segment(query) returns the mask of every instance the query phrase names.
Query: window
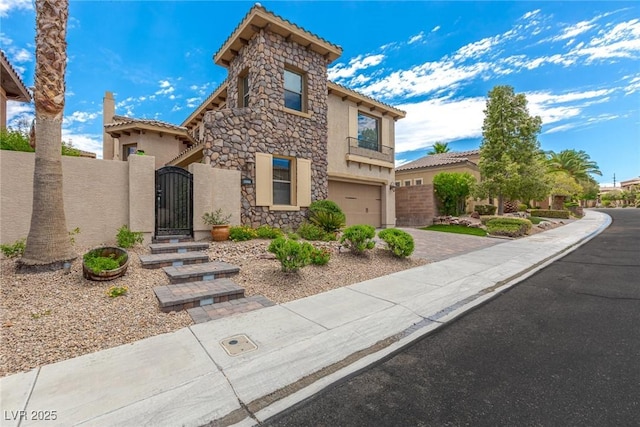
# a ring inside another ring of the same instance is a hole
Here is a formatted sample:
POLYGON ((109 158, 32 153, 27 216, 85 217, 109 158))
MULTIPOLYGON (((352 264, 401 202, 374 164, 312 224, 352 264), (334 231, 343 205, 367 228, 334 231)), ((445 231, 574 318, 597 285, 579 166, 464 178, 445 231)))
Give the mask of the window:
POLYGON ((131 155, 136 154, 137 150, 137 144, 129 144, 123 146, 123 154, 122 159, 127 162, 129 155, 131 155))
POLYGON ((291 160, 285 158, 273 157, 273 205, 291 205, 291 160))
POLYGON ((415 179, 414 181, 414 185, 423 185, 423 179, 415 179))
POLYGON ((245 70, 240 76, 238 80, 238 108, 245 108, 249 107, 249 82, 248 71, 245 70))
POLYGON ((404 186, 411 186, 411 180, 405 180, 404 182, 404 186))
POLYGON ((400 187, 401 185, 401 181, 395 181, 395 187, 400 187))
POLYGON ((367 115, 361 112, 358 112, 358 147, 364 148, 376 151, 380 151, 379 136, 379 120, 372 116, 367 115))
POLYGON ((284 74, 284 95, 285 107, 293 110, 304 111, 303 107, 304 95, 303 86, 304 79, 302 74, 289 70, 285 69, 284 74))
POLYGON ((298 210, 302 207, 308 207, 311 202, 311 163, 310 159, 283 157, 276 156, 266 153, 256 153, 256 178, 255 182, 256 194, 256 206, 267 206, 271 210, 298 210))

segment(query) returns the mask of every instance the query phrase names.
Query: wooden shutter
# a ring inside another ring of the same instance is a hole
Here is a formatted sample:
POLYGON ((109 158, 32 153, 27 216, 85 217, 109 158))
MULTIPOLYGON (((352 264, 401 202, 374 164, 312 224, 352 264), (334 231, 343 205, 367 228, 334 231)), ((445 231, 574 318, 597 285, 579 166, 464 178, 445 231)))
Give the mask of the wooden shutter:
POLYGON ((273 162, 271 154, 260 153, 256 153, 256 206, 271 206, 273 203, 273 162))
POLYGON ((308 207, 311 203, 311 160, 298 158, 296 161, 296 167, 297 171, 296 176, 297 198, 297 205, 301 207, 308 207))

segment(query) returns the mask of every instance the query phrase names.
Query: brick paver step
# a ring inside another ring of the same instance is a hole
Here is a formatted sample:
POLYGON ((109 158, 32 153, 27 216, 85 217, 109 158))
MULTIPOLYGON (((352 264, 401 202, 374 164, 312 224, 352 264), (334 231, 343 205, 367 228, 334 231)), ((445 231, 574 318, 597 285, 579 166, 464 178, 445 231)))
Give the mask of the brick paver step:
POLYGON ((173 267, 164 267, 164 271, 168 276, 171 283, 175 284, 196 281, 206 281, 223 278, 231 277, 239 272, 239 267, 220 261, 213 261, 199 264, 187 265, 173 267))
POLYGON ((170 267, 168 266, 176 267, 189 264, 206 263, 209 259, 207 254, 202 252, 188 252, 184 253, 166 253, 154 254, 138 255, 143 268, 151 268, 170 267))
POLYGON ((154 243, 149 245, 152 254, 165 253, 181 253, 193 251, 203 251, 209 249, 209 243, 205 242, 177 242, 175 243, 154 243))
POLYGON ((187 242, 194 241, 192 237, 188 235, 164 235, 162 236, 155 236, 153 239, 153 243, 170 243, 187 242))
POLYGON ((186 309, 231 301, 244 298, 244 289, 239 286, 230 279, 226 278, 208 281, 187 282, 187 283, 154 287, 154 291, 159 301, 160 309, 164 312, 178 311, 186 309))
POLYGON ((263 296, 259 295, 256 295, 245 298, 237 299, 230 301, 217 304, 195 307, 187 310, 187 311, 195 323, 201 323, 241 313, 244 313, 263 308, 275 305, 275 303, 263 296))

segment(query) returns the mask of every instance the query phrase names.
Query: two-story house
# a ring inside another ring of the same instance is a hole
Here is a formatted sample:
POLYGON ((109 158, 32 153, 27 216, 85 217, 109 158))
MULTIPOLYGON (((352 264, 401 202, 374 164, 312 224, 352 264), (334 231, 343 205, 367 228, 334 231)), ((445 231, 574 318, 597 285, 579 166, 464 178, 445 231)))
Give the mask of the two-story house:
MULTIPOLYGON (((385 227, 395 225, 394 174, 395 121, 405 116, 404 112, 327 80, 327 66, 342 54, 340 48, 255 4, 214 56, 214 62, 228 70, 227 78, 179 127, 160 122, 148 123, 145 132, 168 135, 183 144, 190 138, 185 150, 165 164, 183 167, 195 162, 210 164, 213 168, 234 169, 242 172, 241 199, 242 223, 255 226, 261 224, 295 228, 303 219, 306 209, 313 200, 328 199, 335 201, 345 211, 348 224, 364 223, 385 227)), ((124 126, 114 120, 104 128, 113 137, 115 128, 118 135, 122 140, 124 126)), ((121 151, 134 141, 119 142, 121 151)), ((130 125, 142 130, 140 124, 129 118, 130 125)), ((154 147, 147 147, 144 153, 154 155, 154 147)))

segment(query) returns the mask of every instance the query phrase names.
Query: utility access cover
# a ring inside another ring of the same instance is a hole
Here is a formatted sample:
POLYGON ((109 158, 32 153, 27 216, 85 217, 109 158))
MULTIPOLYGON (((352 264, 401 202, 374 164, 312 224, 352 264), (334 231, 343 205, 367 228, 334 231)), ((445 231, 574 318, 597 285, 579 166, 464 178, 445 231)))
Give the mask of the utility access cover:
POLYGON ((226 352, 231 356, 237 356, 244 353, 252 351, 257 349, 257 345, 250 340, 246 335, 237 335, 225 339, 220 342, 221 345, 226 352))

